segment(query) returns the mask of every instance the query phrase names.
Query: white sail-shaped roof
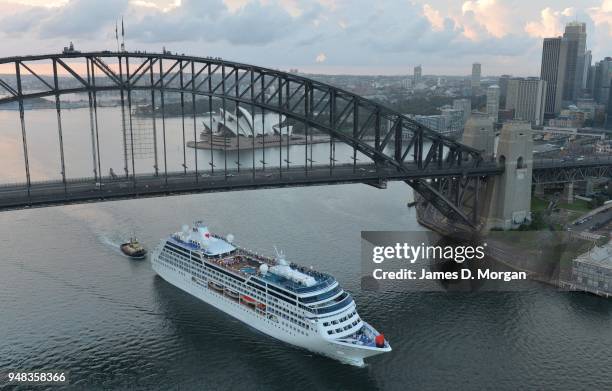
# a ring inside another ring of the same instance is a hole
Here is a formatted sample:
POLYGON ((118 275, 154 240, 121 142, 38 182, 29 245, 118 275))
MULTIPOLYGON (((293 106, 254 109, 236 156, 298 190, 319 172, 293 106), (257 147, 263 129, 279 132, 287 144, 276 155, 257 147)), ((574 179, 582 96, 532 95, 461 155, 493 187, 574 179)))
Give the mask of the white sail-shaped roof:
POLYGON ((238 115, 227 110, 219 109, 219 112, 209 113, 211 118, 203 121, 204 126, 209 130, 212 120, 212 129, 213 133, 224 133, 224 130, 234 135, 239 135, 247 137, 266 135, 271 135, 281 133, 284 135, 292 135, 293 125, 279 127, 279 124, 286 120, 286 116, 275 113, 259 114, 252 115, 245 107, 239 107, 238 115))

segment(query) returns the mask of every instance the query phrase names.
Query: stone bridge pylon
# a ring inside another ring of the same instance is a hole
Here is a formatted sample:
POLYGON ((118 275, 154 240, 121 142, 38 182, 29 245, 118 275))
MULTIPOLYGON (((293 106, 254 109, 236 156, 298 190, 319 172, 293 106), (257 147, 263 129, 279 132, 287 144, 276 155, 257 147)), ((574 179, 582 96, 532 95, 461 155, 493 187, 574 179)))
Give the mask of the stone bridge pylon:
POLYGON ((462 236, 476 234, 483 234, 492 229, 512 229, 531 221, 531 214, 530 210, 533 162, 533 140, 531 126, 528 122, 512 121, 504 124, 497 142, 493 119, 485 115, 473 114, 466 124, 462 143, 480 151, 484 161, 495 161, 504 168, 503 174, 495 177, 464 178, 460 177, 439 179, 437 185, 442 193, 448 192, 459 198, 458 202, 463 212, 474 217, 475 224, 470 227, 459 221, 454 221, 444 216, 429 204, 417 196, 417 214, 419 222, 437 232, 450 236, 462 236), (463 187, 463 192, 453 192, 452 188, 463 187))

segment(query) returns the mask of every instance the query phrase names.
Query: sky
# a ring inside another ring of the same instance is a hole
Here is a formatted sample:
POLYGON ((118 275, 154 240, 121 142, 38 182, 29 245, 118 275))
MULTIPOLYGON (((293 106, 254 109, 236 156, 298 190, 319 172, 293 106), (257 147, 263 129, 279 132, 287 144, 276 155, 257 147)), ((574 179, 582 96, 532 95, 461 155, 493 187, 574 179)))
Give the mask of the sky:
POLYGON ((0 57, 58 52, 72 40, 78 50, 116 50, 115 23, 124 17, 126 49, 131 50, 161 51, 163 47, 174 52, 203 56, 219 57, 284 70, 295 68, 308 73, 410 75, 414 66, 422 64, 424 74, 468 75, 473 61, 482 63, 483 75, 510 74, 520 76, 539 75, 541 56, 542 38, 562 34, 565 23, 576 20, 587 23, 588 45, 595 61, 612 54, 612 0, 273 0, 0 0, 0 57))

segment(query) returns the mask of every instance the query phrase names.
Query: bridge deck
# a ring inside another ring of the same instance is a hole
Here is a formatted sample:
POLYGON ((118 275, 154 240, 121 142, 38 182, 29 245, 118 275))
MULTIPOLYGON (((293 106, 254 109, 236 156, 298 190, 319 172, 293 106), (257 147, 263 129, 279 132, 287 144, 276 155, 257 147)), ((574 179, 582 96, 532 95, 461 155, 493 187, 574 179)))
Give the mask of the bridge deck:
POLYGON ((303 167, 294 167, 280 171, 276 168, 264 170, 228 170, 199 172, 197 177, 193 171, 157 175, 137 175, 135 179, 131 176, 113 179, 105 177, 97 181, 93 178, 83 178, 64 182, 60 180, 32 183, 29 192, 26 184, 0 185, 0 210, 20 209, 24 208, 89 202, 195 193, 267 188, 290 187, 356 183, 364 183, 382 187, 388 181, 396 181, 421 178, 432 178, 453 175, 496 175, 501 173, 502 169, 494 165, 485 165, 477 169, 471 168, 435 169, 419 170, 416 166, 406 173, 390 167, 377 167, 372 165, 351 165, 336 165, 332 170, 328 167, 314 167, 307 170, 303 167))
MULTIPOLYGON (((59 180, 32 183, 28 192, 26 183, 0 185, 0 210, 6 210, 67 204, 195 193, 267 188, 290 187, 356 183, 365 183, 383 188, 387 181, 399 181, 454 176, 488 176, 501 174, 504 170, 493 162, 484 163, 478 168, 464 168, 460 167, 436 169, 433 165, 424 170, 413 164, 405 164, 406 170, 402 172, 393 167, 377 166, 373 164, 354 164, 337 165, 332 169, 328 166, 317 166, 307 169, 302 165, 279 171, 278 167, 265 170, 231 170, 201 171, 197 174, 193 171, 156 175, 150 174, 116 178, 85 178, 70 180, 65 183, 59 180)), ((539 159, 534 161, 534 178, 539 175, 556 171, 583 170, 600 167, 612 167, 612 156, 580 160, 548 159, 539 159)), ((572 177, 563 176, 561 180, 569 181, 572 177)))

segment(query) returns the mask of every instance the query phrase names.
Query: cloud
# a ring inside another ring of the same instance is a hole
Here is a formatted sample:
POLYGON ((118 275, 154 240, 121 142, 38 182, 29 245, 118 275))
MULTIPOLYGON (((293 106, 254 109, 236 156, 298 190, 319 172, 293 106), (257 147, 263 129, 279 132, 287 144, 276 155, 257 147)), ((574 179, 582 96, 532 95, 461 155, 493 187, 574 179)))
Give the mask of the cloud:
POLYGON ((482 35, 475 36, 473 32, 483 29, 488 33, 497 38, 502 38, 510 33, 512 26, 507 17, 511 14, 510 8, 503 3, 496 0, 468 0, 463 3, 462 8, 462 12, 465 19, 463 24, 467 32, 466 36, 471 39, 479 38, 482 35))
POLYGON ((177 7, 167 12, 151 12, 131 25, 131 38, 146 42, 174 42, 187 41, 226 42, 236 46, 251 45, 265 45, 297 35, 304 30, 321 11, 321 7, 317 3, 301 2, 294 0, 269 1, 227 0, 185 0, 177 7))
POLYGON ((440 31, 444 29, 444 19, 441 15, 439 11, 428 4, 423 4, 423 13, 424 15, 430 23, 434 31, 440 31))
MULTIPOLYGON (((174 0, 167 4, 161 4, 157 2, 153 1, 141 0, 130 0, 130 4, 138 7, 142 7, 155 9, 164 12, 172 11, 171 10, 180 6, 182 2, 181 0, 174 0)), ((230 6, 227 7, 230 8, 230 6)))
POLYGON ((37 4, 17 7, 7 16, 0 1, 0 37, 6 37, 0 50, 6 56, 30 52, 54 50, 72 39, 80 50, 114 48, 114 26, 116 17, 124 15, 128 48, 157 51, 163 46, 178 52, 219 56, 278 68, 345 69, 395 69, 401 72, 420 62, 428 69, 436 67, 441 72, 467 74, 473 61, 481 61, 486 72, 493 72, 496 64, 501 73, 537 74, 542 37, 558 35, 562 30, 564 22, 573 17, 588 24, 589 46, 596 57, 608 54, 612 48, 612 0, 585 0, 571 9, 571 0, 400 0, 231 0, 11 0, 37 4), (41 5, 65 2, 63 6, 48 9, 41 5))
POLYGON ((45 6, 32 7, 14 15, 0 19, 0 24, 5 32, 10 35, 21 35, 25 33, 32 34, 40 38, 46 38, 65 37, 71 39, 75 37, 96 37, 102 29, 109 29, 110 23, 114 24, 116 17, 124 12, 128 6, 128 0, 106 0, 102 2, 95 0, 70 0, 65 5, 50 8, 45 6))
POLYGON ((248 4, 251 0, 223 0, 224 5, 225 4, 228 9, 230 13, 234 13, 238 11, 248 4))
POLYGON ((592 19, 596 26, 601 26, 599 25, 607 26, 609 36, 612 36, 612 0, 602 0, 600 6, 596 7, 589 8, 587 12, 592 19))
POLYGON ((531 36, 541 38, 558 36, 562 34, 565 23, 571 17, 575 14, 575 10, 572 8, 567 8, 561 11, 555 11, 549 7, 548 7, 541 10, 540 15, 540 20, 529 22, 525 25, 525 32, 531 36))

